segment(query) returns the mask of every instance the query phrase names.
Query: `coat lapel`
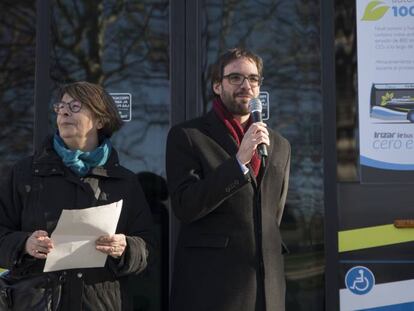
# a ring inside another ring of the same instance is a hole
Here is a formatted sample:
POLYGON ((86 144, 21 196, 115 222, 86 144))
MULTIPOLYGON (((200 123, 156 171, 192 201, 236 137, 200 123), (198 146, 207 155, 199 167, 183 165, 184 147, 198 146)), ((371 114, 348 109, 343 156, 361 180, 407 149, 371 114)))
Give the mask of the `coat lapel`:
POLYGON ((205 129, 209 136, 213 139, 231 156, 235 155, 238 151, 238 147, 236 142, 231 135, 225 126, 212 110, 206 115, 205 129))

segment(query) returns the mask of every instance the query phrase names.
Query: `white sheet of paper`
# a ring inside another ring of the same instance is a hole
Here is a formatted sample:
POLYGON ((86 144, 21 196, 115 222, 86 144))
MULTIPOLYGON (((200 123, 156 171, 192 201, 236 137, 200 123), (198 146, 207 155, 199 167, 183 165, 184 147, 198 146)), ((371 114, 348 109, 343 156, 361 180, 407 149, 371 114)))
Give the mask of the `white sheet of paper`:
POLYGON ((56 227, 51 236, 54 247, 47 257, 44 269, 45 272, 76 268, 81 268, 104 267, 107 255, 95 249, 95 242, 98 237, 103 235, 114 234, 116 230, 117 225, 121 212, 123 200, 120 201, 105 205, 83 209, 69 210, 63 210, 56 227))

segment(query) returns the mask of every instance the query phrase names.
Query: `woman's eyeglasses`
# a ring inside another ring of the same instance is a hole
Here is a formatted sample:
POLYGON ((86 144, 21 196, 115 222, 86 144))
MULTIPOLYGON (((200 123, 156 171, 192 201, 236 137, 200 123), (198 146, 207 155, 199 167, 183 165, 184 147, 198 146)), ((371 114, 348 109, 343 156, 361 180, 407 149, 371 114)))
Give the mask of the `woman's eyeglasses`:
POLYGON ((59 102, 53 105, 53 106, 55 113, 59 113, 61 109, 63 109, 66 105, 72 113, 76 113, 80 111, 82 107, 82 104, 78 101, 74 99, 75 100, 73 100, 69 102, 59 102))

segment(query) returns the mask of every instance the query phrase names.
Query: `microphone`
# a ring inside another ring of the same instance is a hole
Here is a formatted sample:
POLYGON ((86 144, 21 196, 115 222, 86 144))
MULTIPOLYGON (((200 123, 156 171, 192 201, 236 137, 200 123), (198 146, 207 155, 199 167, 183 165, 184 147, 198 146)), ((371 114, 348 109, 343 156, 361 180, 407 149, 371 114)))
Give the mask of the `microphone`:
MULTIPOLYGON (((250 111, 253 123, 258 122, 262 122, 262 102, 257 98, 252 98, 249 102, 249 111, 250 111)), ((268 156, 267 147, 264 143, 260 143, 257 148, 258 152, 261 157, 263 164, 264 162, 266 157, 268 156)))

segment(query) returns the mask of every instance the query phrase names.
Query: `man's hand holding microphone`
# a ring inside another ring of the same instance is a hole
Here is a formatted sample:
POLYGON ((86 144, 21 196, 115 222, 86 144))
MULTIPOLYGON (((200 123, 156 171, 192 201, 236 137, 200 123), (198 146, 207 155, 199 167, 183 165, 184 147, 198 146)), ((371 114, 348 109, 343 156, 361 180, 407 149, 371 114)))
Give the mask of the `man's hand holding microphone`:
POLYGON ((266 145, 269 146, 270 144, 269 135, 266 124, 262 122, 262 103, 258 98, 254 98, 249 101, 249 110, 250 110, 253 123, 249 128, 245 134, 243 138, 238 151, 236 155, 241 164, 246 165, 250 162, 256 150, 257 149, 262 161, 262 166, 266 165, 265 164, 265 160, 267 156, 267 149, 266 145))

